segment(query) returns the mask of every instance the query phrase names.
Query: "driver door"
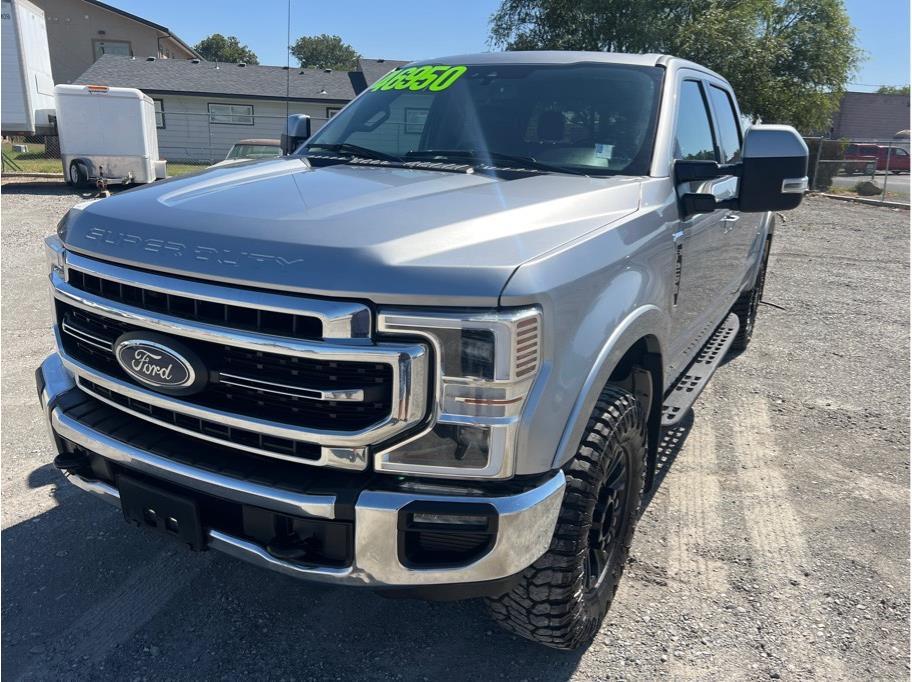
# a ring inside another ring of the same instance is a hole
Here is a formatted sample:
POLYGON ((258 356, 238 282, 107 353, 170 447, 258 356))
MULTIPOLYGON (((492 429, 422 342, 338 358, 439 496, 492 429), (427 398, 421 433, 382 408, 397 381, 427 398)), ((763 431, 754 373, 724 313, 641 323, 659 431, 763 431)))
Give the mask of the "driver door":
MULTIPOLYGON (((730 228, 731 210, 717 209, 710 212, 687 216, 679 221, 672 236, 675 252, 675 265, 672 307, 671 363, 676 370, 682 369, 711 332, 723 299, 728 277, 720 262, 725 250, 725 238, 730 228)), ((704 82, 699 79, 686 77, 679 83, 673 158, 683 160, 720 161, 704 82)), ((685 182, 676 188, 679 197, 688 192, 713 194, 718 201, 734 198, 737 194, 737 177, 724 177, 706 181, 685 182)))

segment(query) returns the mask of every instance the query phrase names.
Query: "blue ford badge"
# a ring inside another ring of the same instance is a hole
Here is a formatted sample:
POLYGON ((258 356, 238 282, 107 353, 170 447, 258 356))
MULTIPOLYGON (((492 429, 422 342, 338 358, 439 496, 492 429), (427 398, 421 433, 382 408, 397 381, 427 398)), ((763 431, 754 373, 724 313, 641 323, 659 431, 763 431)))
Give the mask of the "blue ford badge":
POLYGON ((183 394, 199 390, 205 382, 205 369, 192 351, 181 344, 154 333, 130 332, 117 339, 114 350, 118 363, 129 376, 142 384, 167 393, 183 394))

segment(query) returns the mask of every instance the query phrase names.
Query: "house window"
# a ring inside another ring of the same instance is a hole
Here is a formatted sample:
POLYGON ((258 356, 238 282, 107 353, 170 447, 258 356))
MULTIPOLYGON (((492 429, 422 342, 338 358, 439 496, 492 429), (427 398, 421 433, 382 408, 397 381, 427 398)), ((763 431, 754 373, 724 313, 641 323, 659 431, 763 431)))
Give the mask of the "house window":
POLYGON ((415 108, 405 107, 405 121, 404 132, 407 134, 421 134, 425 126, 429 109, 425 108, 415 108))
POLYGON ((326 107, 326 116, 327 120, 333 118, 340 110, 341 112, 341 107, 326 107))
POLYGON ((126 41, 93 40, 94 51, 96 60, 102 56, 108 54, 126 56, 132 56, 131 42, 126 41))
POLYGON ((220 104, 210 103, 208 106, 210 124, 254 125, 253 110, 253 105, 220 104))
POLYGON ((155 114, 156 128, 163 129, 165 128, 165 121, 164 112, 163 101, 159 99, 153 99, 155 114))

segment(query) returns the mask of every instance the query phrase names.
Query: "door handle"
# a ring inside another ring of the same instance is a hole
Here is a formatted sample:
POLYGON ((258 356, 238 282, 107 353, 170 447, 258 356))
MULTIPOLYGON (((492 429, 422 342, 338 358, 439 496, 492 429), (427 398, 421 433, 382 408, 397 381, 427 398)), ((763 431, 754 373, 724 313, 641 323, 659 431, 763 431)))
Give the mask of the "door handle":
POLYGON ((720 223, 722 224, 723 228, 723 234, 727 234, 733 230, 736 226, 737 222, 740 218, 740 215, 736 213, 728 213, 720 219, 720 223))

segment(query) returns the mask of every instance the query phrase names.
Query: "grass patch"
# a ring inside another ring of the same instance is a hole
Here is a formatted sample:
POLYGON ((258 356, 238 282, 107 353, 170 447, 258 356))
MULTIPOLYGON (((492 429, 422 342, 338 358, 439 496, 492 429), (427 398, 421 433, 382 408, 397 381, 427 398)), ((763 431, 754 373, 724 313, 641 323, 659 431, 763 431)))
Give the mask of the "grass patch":
MULTIPOLYGON (((862 195, 853 189, 841 187, 831 187, 823 192, 830 194, 848 197, 864 199, 881 200, 882 194, 880 193, 872 196, 868 195, 862 195)), ((909 203, 908 197, 897 192, 887 191, 885 200, 889 202, 909 203)))
MULTIPOLYGON (((45 145, 28 143, 28 152, 15 152, 12 148, 12 142, 2 142, 2 152, 14 162, 18 169, 4 166, 4 172, 29 172, 63 174, 61 159, 53 157, 48 157, 45 145)), ((210 165, 207 161, 198 163, 167 163, 167 171, 169 176, 178 176, 197 172, 205 169, 210 165)))
MULTIPOLYGON (((27 143, 28 152, 13 152, 11 142, 2 142, 2 150, 4 155, 11 159, 22 172, 56 173, 62 175, 63 171, 60 159, 47 156, 45 145, 39 144, 27 143)), ((4 171, 16 172, 16 168, 10 168, 4 167, 4 171)))
POLYGON ((211 164, 208 163, 201 163, 197 164, 189 163, 173 163, 169 162, 167 165, 167 173, 169 177, 189 174, 204 170, 211 164))

